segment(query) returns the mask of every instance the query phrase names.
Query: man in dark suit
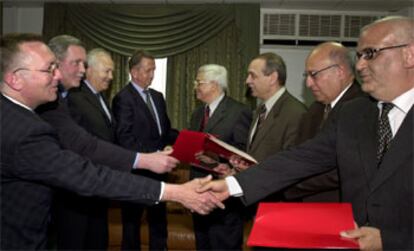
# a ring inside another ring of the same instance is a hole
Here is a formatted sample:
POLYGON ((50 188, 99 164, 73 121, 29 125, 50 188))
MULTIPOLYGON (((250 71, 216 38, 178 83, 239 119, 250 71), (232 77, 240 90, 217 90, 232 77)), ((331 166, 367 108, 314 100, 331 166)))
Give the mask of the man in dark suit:
MULTIPOLYGON (((343 103, 357 97, 364 95, 359 84, 355 79, 353 60, 348 49, 336 42, 326 42, 317 46, 311 51, 306 60, 306 71, 304 74, 307 86, 312 92, 316 100, 309 108, 302 118, 298 132, 297 144, 301 143, 315 136, 326 124, 343 103)), ((331 171, 314 176, 288 189, 284 193, 285 199, 290 200, 300 200, 308 202, 335 202, 339 201, 339 189, 337 168, 331 171)))
MULTIPOLYGON (((66 191, 59 191, 55 199, 57 223, 56 227, 57 237, 57 249, 85 250, 96 249, 103 250, 108 248, 108 217, 107 213, 108 201, 100 198, 81 197, 74 193, 66 191)), ((68 94, 67 101, 71 114, 75 121, 87 131, 99 138, 109 142, 115 142, 114 123, 109 107, 101 93, 107 89, 111 83, 114 64, 109 53, 102 49, 97 48, 90 51, 87 57, 87 63, 86 78, 79 87, 70 89, 68 94)))
MULTIPOLYGON (((189 130, 201 131, 215 135, 221 140, 240 149, 245 149, 247 141, 248 129, 251 122, 251 111, 247 106, 227 96, 225 92, 227 88, 227 70, 222 66, 214 64, 210 64, 199 67, 195 82, 195 91, 198 100, 202 101, 204 105, 196 108, 191 117, 189 130)), ((227 201, 225 210, 216 210, 207 216, 193 215, 194 229, 195 233, 197 250, 241 250, 243 239, 243 223, 241 206, 239 200, 227 201)), ((204 177, 210 173, 204 170, 192 166, 190 173, 190 178, 204 177)))
MULTIPOLYGON (((137 50, 132 55, 129 62, 129 67, 131 78, 131 82, 125 87, 114 97, 113 104, 113 112, 117 122, 116 127, 116 134, 119 145, 133 151, 146 152, 162 151, 165 146, 173 144, 178 134, 176 130, 172 129, 170 123, 167 113, 165 101, 161 93, 149 87, 154 76, 155 66, 155 62, 154 57, 142 50, 137 50)), ((123 227, 122 250, 140 250, 140 230, 141 220, 145 207, 146 209, 150 235, 149 246, 150 250, 163 250, 167 249, 167 231, 166 206, 164 202, 151 207, 146 207, 129 203, 122 203, 122 217, 123 227)), ((160 180, 165 180, 167 176, 144 171, 134 171, 134 173, 160 180)))
POLYGON ((86 53, 82 43, 79 39, 68 35, 61 35, 53 38, 49 41, 50 48, 55 53, 60 70, 62 75, 58 85, 59 91, 57 100, 40 106, 35 110, 41 117, 55 128, 59 136, 59 141, 63 148, 68 149, 89 158, 96 163, 107 165, 118 170, 129 171, 132 169, 148 169, 157 173, 163 173, 170 170, 175 167, 178 161, 170 156, 166 153, 139 153, 125 149, 97 138, 88 133, 75 122, 70 115, 66 99, 67 93, 71 88, 78 87, 85 72, 85 67, 86 53))
POLYGON ((413 172, 414 84, 414 38, 413 33, 414 19, 405 17, 385 17, 363 28, 358 43, 356 68, 361 76, 363 90, 372 96, 356 98, 341 106, 325 129, 314 138, 295 148, 272 156, 258 165, 225 180, 212 182, 199 191, 213 189, 223 199, 231 195, 240 195, 245 203, 252 203, 271 193, 291 184, 302 178, 326 171, 334 166, 338 167, 342 197, 342 201, 352 203, 353 212, 357 228, 341 232, 342 237, 357 239, 361 250, 413 250, 413 215, 414 195, 413 172))
POLYGON ((206 214, 214 204, 219 205, 214 196, 201 196, 194 191, 203 180, 199 180, 181 185, 167 184, 140 176, 134 176, 124 172, 115 171, 100 165, 93 165, 90 160, 85 159, 70 151, 61 149, 58 137, 53 128, 34 113, 34 109, 42 103, 53 101, 57 96, 57 84, 61 76, 55 57, 49 48, 41 40, 39 36, 27 34, 11 34, 3 37, 1 41, 1 64, 0 105, 2 117, 1 122, 1 232, 1 241, 0 245, 2 250, 24 250, 44 249, 47 241, 47 231, 50 215, 50 207, 54 188, 62 188, 74 191, 85 196, 97 196, 123 200, 151 205, 166 200, 179 202, 193 210, 206 214))
MULTIPOLYGON (((59 141, 63 148, 71 150, 83 156, 90 158, 93 162, 106 165, 116 169, 129 172, 133 169, 148 169, 157 173, 163 173, 171 170, 177 164, 178 160, 166 155, 169 153, 139 153, 122 148, 92 135, 74 121, 67 106, 68 101, 67 96, 69 90, 79 86, 81 78, 83 78, 85 71, 86 52, 81 41, 74 37, 67 35, 62 35, 52 38, 49 42, 49 46, 55 54, 60 68, 61 76, 58 87, 58 100, 44 104, 37 108, 36 112, 45 120, 56 129, 59 135, 59 141)), ((58 230, 57 237, 61 247, 77 248, 76 243, 72 241, 71 235, 67 234, 66 228, 68 228, 66 223, 72 223, 67 218, 67 214, 60 214, 65 206, 57 206, 57 213, 53 215, 58 230)), ((57 201, 57 205, 62 201, 64 202, 63 197, 61 201, 57 201)))

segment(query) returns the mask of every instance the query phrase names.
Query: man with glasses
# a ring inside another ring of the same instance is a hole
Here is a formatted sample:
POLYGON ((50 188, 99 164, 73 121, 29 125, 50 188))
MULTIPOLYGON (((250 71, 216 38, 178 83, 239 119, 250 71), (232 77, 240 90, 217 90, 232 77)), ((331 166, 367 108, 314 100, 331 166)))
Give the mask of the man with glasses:
POLYGON ((225 180, 213 181, 199 191, 211 189, 224 199, 229 196, 242 196, 243 201, 248 204, 255 202, 270 193, 281 189, 301 179, 321 172, 325 172, 334 166, 338 167, 342 197, 342 201, 352 203, 353 212, 357 226, 355 229, 344 229, 340 236, 356 239, 359 243, 361 250, 413 250, 413 208, 414 202, 413 167, 414 141, 413 128, 414 116, 414 19, 405 17, 386 17, 363 28, 358 41, 356 68, 362 79, 362 89, 372 97, 356 98, 341 106, 325 129, 314 138, 294 148, 271 157, 261 163, 225 180))
POLYGON ((34 111, 36 107, 44 103, 54 101, 57 97, 57 84, 61 77, 60 70, 52 66, 56 61, 55 56, 39 36, 28 34, 11 34, 2 37, 0 50, 1 62, 0 104, 1 114, 1 163, 0 167, 1 179, 1 235, 0 250, 42 250, 46 248, 47 234, 53 193, 55 188, 60 188, 72 191, 84 196, 96 196, 113 199, 117 199, 150 205, 165 201, 176 201, 200 213, 207 213, 215 206, 224 206, 211 194, 200 195, 194 191, 205 180, 197 180, 180 185, 169 184, 111 169, 102 165, 95 165, 88 159, 82 157, 70 151, 62 149, 58 136, 53 128, 39 117, 34 111))
MULTIPOLYGON (((358 82, 355 80, 352 56, 347 48, 340 44, 335 42, 325 42, 317 46, 311 51, 306 60, 304 77, 308 88, 312 91, 316 101, 311 104, 308 111, 304 115, 301 120, 297 142, 299 144, 315 136, 328 122, 343 103, 352 99, 364 95, 358 82)), ((308 202, 323 201, 339 201, 339 193, 338 174, 336 169, 313 177, 296 185, 284 192, 286 200, 300 200, 308 202)))
MULTIPOLYGON (((208 64, 202 66, 198 69, 194 86, 196 97, 203 104, 195 109, 192 114, 189 128, 190 130, 199 131, 215 135, 221 140, 241 150, 245 149, 247 141, 248 132, 248 128, 251 122, 251 110, 245 105, 226 95, 226 91, 228 86, 228 75, 225 67, 217 64, 208 64)), ((197 250, 241 250, 243 241, 243 223, 242 214, 243 210, 240 209, 241 204, 236 198, 226 202, 226 210, 214 210, 210 215, 204 216, 193 214, 194 229, 196 241, 196 246, 197 250)), ((208 176, 209 172, 193 166, 190 171, 190 179, 208 176)))

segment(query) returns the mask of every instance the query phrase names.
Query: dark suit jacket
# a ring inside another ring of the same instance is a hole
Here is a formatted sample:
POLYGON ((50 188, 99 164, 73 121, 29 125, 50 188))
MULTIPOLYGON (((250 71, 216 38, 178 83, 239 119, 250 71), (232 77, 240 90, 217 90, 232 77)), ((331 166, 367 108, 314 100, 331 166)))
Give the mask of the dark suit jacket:
MULTIPOLYGON (((251 122, 251 111, 247 106, 237 101, 230 97, 225 96, 221 101, 212 115, 209 119, 204 131, 205 132, 215 135, 221 140, 242 150, 246 148, 248 131, 249 126, 251 122)), ((200 106, 193 112, 190 123, 190 130, 198 131, 200 127, 204 114, 204 106, 200 106)), ((206 176, 208 173, 200 169, 192 168, 190 176, 193 178, 206 176)))
POLYGON ((49 220, 49 214, 53 188, 57 187, 75 191, 84 196, 97 196, 130 201, 147 204, 153 204, 158 200, 160 193, 160 182, 122 172, 113 171, 104 166, 95 166, 89 161, 70 151, 61 149, 58 138, 53 128, 34 113, 17 105, 0 95, 1 109, 1 196, 1 249, 25 249, 29 250, 45 248, 47 227, 49 220))
MULTIPOLYGON (((305 105, 303 104, 286 91, 282 95, 276 102, 271 109, 255 137, 254 141, 250 143, 247 149, 247 152, 260 162, 269 156, 287 148, 291 146, 296 142, 296 138, 298 134, 298 130, 300 123, 300 119, 306 111, 305 105)), ((253 121, 256 122, 258 111, 253 121)), ((249 134, 250 135, 253 128, 253 122, 249 134)))
MULTIPOLYGON (((79 88, 74 88, 70 90, 67 99, 68 106, 72 117, 79 125, 85 129, 90 133, 96 136, 101 139, 111 142, 115 142, 115 119, 109 120, 97 97, 83 81, 79 88)), ((108 104, 107 106, 109 111, 110 111, 108 104)), ((104 100, 106 104, 106 100, 104 100)))
MULTIPOLYGON (((339 183, 337 168, 330 171, 322 174, 319 174, 315 176, 297 184, 284 192, 284 195, 287 200, 294 200, 301 199, 304 201, 312 202, 317 201, 339 201, 340 194, 339 193, 339 183)), ((325 105, 317 101, 312 104, 307 112, 302 117, 299 129, 299 134, 297 140, 297 144, 299 144, 314 137, 319 131, 323 116, 325 105)), ((346 102, 354 98, 366 95, 362 91, 360 85, 355 81, 339 100, 330 113, 324 125, 325 126, 330 121, 334 114, 339 108, 342 105, 346 102)))
POLYGON ((64 149, 68 149, 91 159, 95 163, 104 164, 113 168, 129 172, 133 166, 136 156, 136 152, 130 151, 100 139, 92 135, 78 125, 72 118, 66 103, 63 100, 59 94, 56 101, 39 106, 36 110, 36 112, 58 132, 59 142, 64 149))
POLYGON ((304 177, 327 171, 334 166, 338 167, 342 197, 342 201, 352 203, 355 220, 359 226, 368 224, 381 230, 381 236, 384 249, 413 250, 413 207, 414 203, 413 170, 414 137, 413 132, 414 113, 412 107, 406 117, 394 138, 390 147, 384 156, 381 165, 377 168, 376 160, 378 111, 375 100, 364 97, 352 100, 341 106, 325 129, 314 138, 297 147, 273 156, 262 162, 258 165, 236 175, 236 177, 244 192, 243 200, 247 203, 253 203, 270 193, 281 189, 295 182, 304 177))
POLYGON ((146 152, 152 152, 163 149, 167 144, 173 144, 178 134, 176 130, 172 129, 167 113, 165 101, 161 93, 153 89, 149 89, 151 96, 156 108, 160 122, 162 135, 160 136, 156 122, 153 118, 145 102, 140 95, 137 90, 133 87, 132 83, 130 83, 120 91, 113 99, 113 113, 117 122, 116 131, 118 143, 122 146, 133 151, 146 152))
MULTIPOLYGON (((172 128, 167 113, 165 101, 161 93, 153 89, 149 89, 151 96, 156 108, 160 122, 162 133, 160 136, 156 122, 153 118, 145 102, 142 98, 137 90, 133 87, 132 83, 130 83, 120 91, 113 99, 113 112, 116 122, 116 137, 119 145, 131 150, 141 152, 152 152, 162 150, 167 145, 172 145, 178 135, 178 131, 172 128)), ((166 175, 157 174, 144 170, 135 170, 134 172, 158 179, 165 179, 166 175)))

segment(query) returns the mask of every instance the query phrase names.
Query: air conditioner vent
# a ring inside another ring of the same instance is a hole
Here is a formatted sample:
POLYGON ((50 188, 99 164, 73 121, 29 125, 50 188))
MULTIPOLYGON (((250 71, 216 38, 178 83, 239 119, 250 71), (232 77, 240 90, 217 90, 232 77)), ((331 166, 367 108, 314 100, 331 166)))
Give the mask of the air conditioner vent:
POLYGON ((263 35, 274 35, 291 36, 295 35, 295 21, 296 15, 294 14, 279 14, 267 13, 263 15, 263 35))
POLYGON ((344 33, 344 37, 351 38, 358 38, 361 28, 381 17, 373 16, 358 16, 352 15, 354 16, 349 15, 345 15, 344 33))
POLYGON ((312 15, 300 14, 299 17, 299 36, 304 37, 340 37, 341 25, 341 15, 312 15))

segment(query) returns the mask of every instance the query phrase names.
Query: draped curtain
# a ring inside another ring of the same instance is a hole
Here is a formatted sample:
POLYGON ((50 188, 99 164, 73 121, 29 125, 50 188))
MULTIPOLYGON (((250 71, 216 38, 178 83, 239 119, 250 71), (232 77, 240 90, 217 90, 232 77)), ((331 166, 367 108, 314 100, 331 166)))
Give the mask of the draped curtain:
POLYGON ((244 83, 246 69, 250 59, 259 53, 259 4, 219 5, 142 5, 120 4, 97 4, 45 3, 44 16, 43 34, 47 40, 59 34, 70 34, 82 40, 88 50, 97 47, 103 48, 110 51, 116 66, 113 83, 107 94, 111 98, 123 87, 127 84, 128 75, 127 68, 127 61, 132 52, 138 48, 145 49, 156 57, 168 57, 168 67, 166 99, 169 113, 173 126, 180 129, 185 128, 196 103, 193 93, 193 83, 198 67, 207 63, 216 63, 224 65, 229 70, 229 84, 228 95, 243 102, 249 102, 245 95, 247 89, 244 83))

